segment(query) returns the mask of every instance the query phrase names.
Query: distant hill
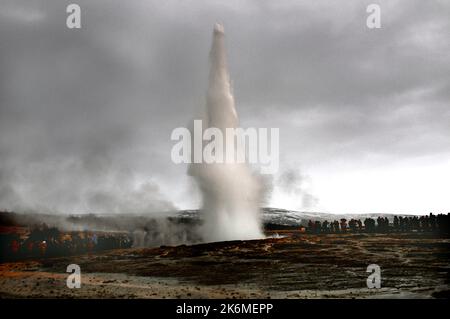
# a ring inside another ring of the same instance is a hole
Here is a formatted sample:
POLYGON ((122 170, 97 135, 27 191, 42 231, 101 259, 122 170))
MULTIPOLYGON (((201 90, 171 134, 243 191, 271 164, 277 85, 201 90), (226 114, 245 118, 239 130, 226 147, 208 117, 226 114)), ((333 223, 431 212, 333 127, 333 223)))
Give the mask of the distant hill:
MULTIPOLYGON (((181 227, 193 227, 201 223, 201 214, 199 210, 183 210, 175 212, 162 214, 135 215, 127 214, 105 215, 87 214, 65 215, 26 213, 0 212, 0 225, 5 226, 31 226, 44 223, 50 226, 54 226, 68 230, 87 230, 110 231, 132 231, 140 229, 151 229, 160 226, 169 227, 174 226, 181 227)), ((262 208, 262 220, 265 225, 271 225, 270 228, 297 227, 301 225, 306 226, 309 220, 315 221, 336 220, 343 218, 349 219, 354 218, 363 220, 368 217, 375 218, 379 216, 386 217, 392 220, 393 214, 359 214, 337 215, 327 213, 315 212, 303 212, 272 208, 262 208)))
MULTIPOLYGON (((350 219, 352 218, 364 220, 366 218, 386 217, 392 221, 394 214, 334 214, 318 212, 304 212, 273 208, 266 208, 268 207, 262 209, 262 219, 264 224, 270 224, 284 226, 299 226, 301 225, 306 226, 309 220, 316 221, 320 221, 329 220, 327 221, 339 220, 342 218, 350 219)), ((178 212, 178 216, 185 218, 199 219, 199 210, 186 210, 178 212)), ((404 216, 414 216, 412 215, 401 215, 404 216)))

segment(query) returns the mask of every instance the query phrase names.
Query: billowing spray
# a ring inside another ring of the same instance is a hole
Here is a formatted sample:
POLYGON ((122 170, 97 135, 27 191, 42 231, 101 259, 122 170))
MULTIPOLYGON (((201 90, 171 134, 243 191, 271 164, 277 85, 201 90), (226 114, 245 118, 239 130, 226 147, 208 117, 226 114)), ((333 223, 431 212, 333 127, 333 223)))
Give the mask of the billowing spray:
MULTIPOLYGON (((194 163, 190 165, 189 174, 193 176, 197 182, 201 191, 203 203, 202 211, 204 222, 202 234, 205 241, 215 241, 263 238, 259 213, 259 207, 260 191, 257 177, 253 175, 247 164, 234 161, 228 161, 224 163, 194 163)), ((223 26, 216 23, 213 34, 213 42, 210 54, 210 65, 209 84, 206 99, 206 108, 203 117, 203 129, 212 128, 217 128, 222 131, 225 143, 231 142, 226 140, 226 128, 236 128, 238 124, 238 118, 231 89, 229 74, 227 68, 223 26)), ((239 144, 234 143, 233 154, 246 151, 239 149, 239 144)), ((230 153, 230 148, 225 151, 230 153)))

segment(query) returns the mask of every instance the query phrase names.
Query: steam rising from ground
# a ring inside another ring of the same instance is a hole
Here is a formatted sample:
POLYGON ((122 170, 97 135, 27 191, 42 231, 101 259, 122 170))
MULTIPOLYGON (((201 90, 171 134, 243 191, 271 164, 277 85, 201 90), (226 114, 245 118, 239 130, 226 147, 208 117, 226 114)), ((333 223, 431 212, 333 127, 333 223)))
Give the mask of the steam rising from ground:
POLYGON ((190 244, 197 243, 201 241, 198 230, 200 223, 199 219, 195 216, 190 217, 178 216, 178 213, 166 214, 149 214, 145 215, 123 214, 100 215, 90 214, 73 215, 28 213, 9 213, 0 211, 0 224, 3 226, 16 226, 27 227, 31 229, 45 224, 49 227, 57 227, 60 231, 67 232, 81 232, 88 231, 112 234, 125 234, 133 241, 133 247, 153 247, 163 245, 171 245, 190 244))
MULTIPOLYGON (((209 164, 203 163, 191 164, 189 172, 196 180, 202 193, 203 205, 202 211, 204 220, 203 231, 203 240, 208 241, 215 241, 259 238, 263 237, 260 224, 259 207, 260 192, 257 177, 253 176, 247 164, 232 163, 215 163, 209 164)), ((226 145, 226 139, 225 134, 226 128, 236 128, 238 124, 238 118, 232 93, 227 65, 224 38, 224 31, 222 25, 216 24, 213 35, 213 42, 210 54, 210 60, 211 64, 205 111, 203 115, 203 129, 214 127, 220 129, 224 137, 224 145, 226 145)), ((235 149, 235 152, 241 152, 246 150, 235 149)))

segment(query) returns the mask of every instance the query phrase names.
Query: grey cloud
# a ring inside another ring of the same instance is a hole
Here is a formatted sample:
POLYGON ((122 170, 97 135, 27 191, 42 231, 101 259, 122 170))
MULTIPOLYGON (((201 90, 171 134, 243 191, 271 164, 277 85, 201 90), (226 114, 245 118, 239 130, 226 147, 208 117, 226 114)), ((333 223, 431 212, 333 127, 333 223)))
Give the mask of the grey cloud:
POLYGON ((219 20, 225 24, 231 72, 238 111, 243 124, 261 127, 280 127, 282 157, 288 160, 301 160, 307 167, 310 163, 328 165, 339 159, 357 163, 368 156, 400 161, 419 156, 445 157, 449 155, 450 117, 450 41, 447 35, 450 24, 450 5, 445 1, 379 1, 382 8, 382 30, 368 30, 365 26, 365 7, 372 1, 289 1, 281 3, 270 1, 215 1, 206 3, 170 1, 78 1, 82 9, 82 30, 68 30, 65 26, 65 2, 50 0, 34 1, 2 1, 0 20, 0 207, 8 209, 24 200, 60 210, 80 208, 113 210, 147 200, 139 209, 157 210, 174 208, 168 189, 184 194, 188 186, 184 168, 170 163, 170 134, 173 128, 186 125, 198 106, 203 104, 207 78, 207 61, 213 23, 219 20), (130 189, 127 200, 123 197, 126 186, 130 189), (141 188, 147 182, 156 187, 141 188), (114 196, 124 199, 116 204, 114 196))

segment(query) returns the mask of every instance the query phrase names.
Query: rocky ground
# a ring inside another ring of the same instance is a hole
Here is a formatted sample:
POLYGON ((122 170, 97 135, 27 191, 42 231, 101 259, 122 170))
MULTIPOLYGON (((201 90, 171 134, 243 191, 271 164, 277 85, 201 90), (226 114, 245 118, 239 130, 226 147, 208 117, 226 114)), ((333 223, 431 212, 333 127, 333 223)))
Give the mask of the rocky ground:
POLYGON ((0 264, 0 298, 21 298, 25 297, 42 298, 187 298, 434 298, 449 298, 450 240, 425 234, 346 234, 308 235, 290 231, 281 233, 286 237, 260 240, 224 242, 184 246, 118 250, 95 254, 0 264), (80 289, 69 289, 66 285, 67 276, 66 269, 68 264, 78 264, 81 268, 82 283, 80 289), (368 264, 378 264, 381 268, 381 289, 368 289, 366 285, 368 264))

